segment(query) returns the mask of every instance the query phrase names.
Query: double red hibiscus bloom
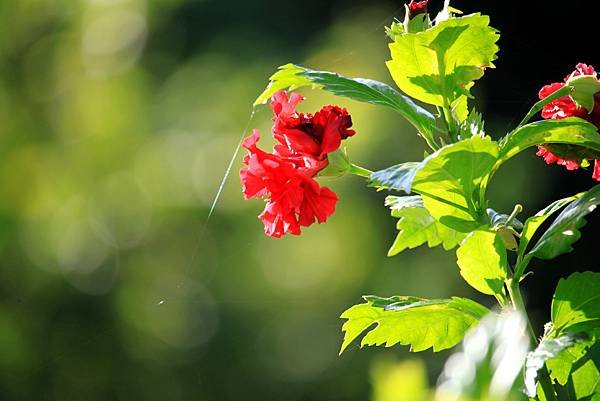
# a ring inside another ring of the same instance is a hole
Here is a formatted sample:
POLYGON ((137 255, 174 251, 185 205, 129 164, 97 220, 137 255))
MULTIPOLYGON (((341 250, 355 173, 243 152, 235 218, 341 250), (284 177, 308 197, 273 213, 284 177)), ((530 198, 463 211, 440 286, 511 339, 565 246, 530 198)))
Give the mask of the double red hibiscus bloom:
MULTIPOLYGON (((569 117, 580 117, 592 123, 600 129, 600 93, 595 94, 595 101, 593 110, 589 110, 576 104, 574 100, 568 95, 559 98, 551 102, 542 109, 542 117, 546 119, 563 119, 569 117)), ((572 146, 556 144, 539 146, 537 155, 543 157, 547 164, 555 163, 564 166, 569 170, 575 170, 579 168, 585 160, 590 158, 584 149, 572 146)), ((547 85, 542 88, 539 93, 539 98, 543 99, 564 87, 568 80, 574 77, 583 75, 597 77, 597 74, 593 67, 582 63, 579 63, 571 74, 564 78, 564 82, 547 85)), ((600 182, 600 160, 596 159, 594 161, 593 179, 600 182)))
POLYGON ((322 224, 335 210, 338 196, 328 188, 319 186, 314 177, 328 165, 327 155, 340 147, 342 140, 356 133, 351 129, 352 119, 345 109, 335 106, 326 106, 313 115, 295 112, 296 107, 304 98, 295 92, 289 96, 284 90, 273 94, 271 105, 274 113, 272 134, 278 143, 269 154, 256 146, 261 136, 258 130, 254 130, 252 135, 244 139, 243 146, 249 153, 244 159, 245 166, 240 172, 244 198, 265 198, 266 205, 259 217, 262 221, 267 235, 278 238, 287 233, 297 235, 301 234, 301 226, 306 227, 317 221, 322 224))

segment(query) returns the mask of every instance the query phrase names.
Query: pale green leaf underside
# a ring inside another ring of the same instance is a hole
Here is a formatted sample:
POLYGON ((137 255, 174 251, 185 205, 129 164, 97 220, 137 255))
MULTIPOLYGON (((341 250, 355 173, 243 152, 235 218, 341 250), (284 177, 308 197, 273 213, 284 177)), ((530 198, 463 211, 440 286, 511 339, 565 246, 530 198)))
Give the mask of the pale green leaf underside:
POLYGON ((394 42, 390 44, 391 58, 387 65, 394 80, 401 90, 414 98, 430 104, 442 106, 447 98, 451 104, 467 95, 474 80, 481 78, 486 67, 493 67, 492 63, 498 50, 496 43, 499 37, 498 32, 489 26, 489 17, 477 14, 448 19, 423 32, 396 35, 394 42))
POLYGON ((406 162, 381 170, 372 173, 370 179, 371 180, 370 185, 379 189, 384 189, 400 191, 410 194, 412 190, 412 185, 415 175, 422 166, 422 162, 406 162))
POLYGON ((600 327, 600 273, 590 272, 584 272, 582 273, 574 273, 565 279, 561 279, 558 284, 553 298, 551 314, 553 324, 557 333, 560 334, 571 331, 585 323, 600 327))
POLYGON ((388 298, 366 297, 368 302, 351 307, 341 315, 341 319, 347 319, 342 328, 345 334, 340 353, 344 351, 357 337, 366 332, 361 341, 361 346, 382 345, 390 347, 396 344, 410 345, 413 352, 422 351, 432 347, 435 352, 445 349, 451 348, 461 341, 467 331, 476 324, 483 316, 489 312, 486 308, 471 300, 456 297, 451 299, 439 300, 429 300, 412 297, 398 297, 388 298))
POLYGON ((434 219, 424 207, 420 196, 408 196, 404 197, 388 196, 385 204, 391 208, 393 217, 399 218, 397 225, 399 232, 393 244, 388 253, 388 256, 393 256, 407 249, 413 249, 426 243, 430 248, 442 245, 445 250, 453 249, 464 238, 464 234, 455 231, 441 224, 434 219))
POLYGON ((500 236, 495 232, 478 230, 469 235, 462 243, 457 251, 457 262, 460 268, 460 273, 467 283, 477 290, 488 295, 504 294, 504 283, 507 278, 508 267, 507 254, 506 249, 500 236))
POLYGON ((386 84, 374 80, 359 78, 348 78, 331 72, 317 71, 291 64, 280 66, 278 71, 270 77, 270 82, 266 89, 256 100, 254 105, 266 103, 276 91, 287 89, 292 90, 305 86, 323 89, 336 95, 371 104, 384 106, 394 109, 410 122, 421 132, 431 135, 436 124, 434 115, 422 107, 416 104, 413 100, 386 84))
POLYGON ((576 242, 581 236, 579 229, 586 224, 584 217, 595 210, 600 203, 600 184, 583 194, 576 200, 571 203, 563 210, 552 224, 543 234, 529 253, 531 255, 541 259, 551 259, 562 254, 572 251, 572 244, 576 242))

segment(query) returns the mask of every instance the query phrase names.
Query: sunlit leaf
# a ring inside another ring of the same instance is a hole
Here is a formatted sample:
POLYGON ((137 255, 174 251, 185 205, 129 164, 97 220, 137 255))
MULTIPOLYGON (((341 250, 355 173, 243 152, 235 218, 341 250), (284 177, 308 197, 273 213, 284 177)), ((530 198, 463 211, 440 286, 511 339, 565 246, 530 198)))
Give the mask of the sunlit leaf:
POLYGON ((489 17, 477 14, 447 19, 424 32, 394 35, 394 42, 390 44, 391 58, 387 65, 394 80, 402 91, 417 99, 430 104, 442 106, 447 102, 451 104, 468 95, 474 80, 481 78, 486 67, 493 67, 492 61, 496 58, 498 49, 496 45, 499 35, 497 31, 489 26, 489 17))
POLYGON ((280 69, 270 78, 270 82, 265 90, 255 101, 255 105, 262 104, 268 101, 275 92, 284 89, 294 90, 304 86, 323 89, 336 95, 367 103, 389 107, 398 112, 410 122, 421 132, 429 135, 434 131, 435 123, 435 117, 428 111, 418 105, 411 99, 390 86, 384 83, 369 79, 355 78, 348 78, 331 72, 317 71, 291 64, 287 64, 278 68, 280 69))
POLYGON ((549 228, 544 232, 529 254, 541 259, 552 259, 559 255, 572 251, 572 244, 576 242, 581 236, 579 229, 586 224, 584 217, 595 210, 600 203, 600 184, 593 188, 568 205, 559 215, 549 228))
POLYGON ((393 244, 388 253, 388 256, 393 256, 407 249, 412 249, 417 247, 426 243, 430 247, 434 247, 441 244, 445 250, 453 249, 464 237, 464 234, 455 231, 441 224, 434 219, 424 207, 420 196, 407 196, 403 197, 391 196, 386 197, 386 206, 390 207, 393 217, 399 218, 397 225, 399 232, 393 244))
POLYGON ((585 355, 591 346, 596 342, 597 336, 592 334, 590 338, 589 334, 587 339, 583 338, 579 340, 572 346, 564 350, 554 357, 546 361, 546 365, 548 369, 551 378, 561 385, 565 385, 568 380, 574 364, 585 355))
POLYGON ((500 236, 496 232, 479 230, 472 233, 463 241, 457 251, 457 262, 460 268, 460 273, 467 283, 482 293, 490 295, 500 294, 504 294, 504 283, 508 276, 508 265, 506 248, 500 236))
POLYGON ((587 350, 583 356, 579 358, 572 364, 570 373, 564 386, 555 386, 560 400, 595 401, 600 401, 600 343, 597 343, 587 350))
POLYGON ((578 331, 583 327, 587 328, 600 327, 600 273, 590 272, 585 272, 581 273, 574 273, 565 279, 561 279, 558 284, 553 298, 551 315, 553 324, 556 332, 559 335, 566 332, 571 332, 578 331))
POLYGON ((353 306, 340 315, 342 319, 347 319, 342 328, 345 334, 340 353, 344 351, 357 337, 366 332, 361 342, 361 347, 367 345, 384 345, 388 347, 398 344, 410 345, 413 352, 422 351, 432 347, 435 352, 452 347, 461 341, 467 331, 476 324, 485 315, 489 313, 488 309, 473 301, 462 298, 457 298, 438 300, 430 300, 413 297, 402 297, 382 298, 372 297, 365 297, 366 303, 353 306))
POLYGON ((412 191, 421 194, 426 208, 434 218, 451 228, 461 232, 469 232, 486 224, 488 219, 484 205, 479 204, 479 196, 484 178, 489 174, 497 160, 498 152, 498 145, 488 137, 473 137, 445 147, 427 157, 423 162, 423 166, 416 172, 412 185, 412 191))

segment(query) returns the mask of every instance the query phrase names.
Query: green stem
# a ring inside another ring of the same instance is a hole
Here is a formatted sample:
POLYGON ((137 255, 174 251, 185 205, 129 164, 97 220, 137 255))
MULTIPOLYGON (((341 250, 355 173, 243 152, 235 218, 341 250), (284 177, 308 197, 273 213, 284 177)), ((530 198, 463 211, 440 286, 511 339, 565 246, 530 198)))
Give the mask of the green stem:
MULTIPOLYGON (((527 322, 527 327, 529 335, 533 344, 538 345, 538 340, 532 327, 531 322, 528 316, 520 289, 519 281, 514 278, 507 280, 507 287, 510 298, 512 302, 513 308, 523 314, 527 322)), ((542 391, 547 401, 558 401, 550 376, 545 366, 540 371, 538 376, 542 391)))
POLYGON ((563 87, 549 96, 541 100, 534 104, 527 114, 515 129, 519 128, 525 124, 533 117, 539 112, 543 109, 543 107, 555 100, 563 96, 571 94, 571 89, 568 85, 563 87))
POLYGON ((372 173, 373 172, 369 170, 360 166, 353 164, 351 164, 349 169, 348 172, 355 175, 365 178, 370 179, 372 173))
POLYGON ((447 99, 444 98, 443 114, 448 128, 450 138, 452 142, 457 142, 458 140, 457 126, 452 113, 450 106, 447 102, 447 99))

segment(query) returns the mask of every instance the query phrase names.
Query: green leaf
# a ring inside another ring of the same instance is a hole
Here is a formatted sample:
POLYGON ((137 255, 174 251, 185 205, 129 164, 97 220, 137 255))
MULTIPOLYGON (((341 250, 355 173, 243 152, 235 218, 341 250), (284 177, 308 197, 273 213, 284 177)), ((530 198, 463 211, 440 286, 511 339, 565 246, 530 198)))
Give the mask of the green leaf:
POLYGON ((590 112, 594 110, 595 104, 595 96, 600 90, 600 82, 594 75, 582 75, 578 76, 573 76, 567 81, 566 85, 571 87, 571 96, 576 103, 590 112))
POLYGON ((412 188, 412 183, 417 172, 421 168, 422 164, 421 162, 406 162, 378 171, 372 173, 370 186, 374 186, 380 190, 385 189, 402 191, 410 195, 412 188))
POLYGON ((591 327, 600 327, 600 273, 588 272, 571 274, 567 279, 561 279, 558 284, 555 292, 553 298, 551 310, 552 322, 555 328, 557 335, 568 332, 580 331, 583 326, 587 329, 591 327))
POLYGON ((389 107, 398 112, 411 123, 421 132, 429 137, 433 133, 436 122, 433 114, 416 104, 413 100, 386 84, 374 80, 358 78, 348 78, 331 72, 317 71, 291 64, 280 66, 278 71, 270 78, 270 82, 266 89, 256 100, 254 105, 266 103, 275 92, 285 89, 294 90, 304 86, 310 86, 328 91, 335 95, 345 97, 362 102, 389 107))
POLYGON ((489 138, 474 137, 449 145, 430 155, 422 162, 423 166, 418 168, 411 186, 412 191, 422 195, 425 207, 436 220, 449 227, 460 232, 469 232, 486 224, 488 219, 484 205, 479 202, 482 185, 485 185, 484 179, 490 172, 497 160, 498 154, 498 144, 489 138))
POLYGON ((550 259, 573 250, 571 245, 577 241, 581 235, 579 228, 583 227, 586 223, 584 217, 596 209, 597 205, 600 204, 600 184, 593 188, 568 205, 560 214, 548 229, 544 233, 530 252, 528 254, 541 259, 550 259))
POLYGON ((434 247, 441 244, 445 250, 453 249, 464 238, 464 234, 459 233, 441 224, 434 219, 424 207, 420 196, 407 196, 403 197, 391 196, 386 197, 386 206, 390 207, 393 217, 399 218, 397 225, 399 232, 393 244, 388 253, 388 256, 393 256, 407 249, 412 249, 417 247, 426 243, 430 247, 434 247))
POLYGON ((457 251, 458 264, 462 276, 468 284, 482 293, 490 295, 504 294, 504 283, 508 276, 508 265, 506 248, 501 238, 496 232, 488 231, 473 231, 462 243, 457 251))
POLYGON ((560 400, 600 401, 600 343, 597 342, 570 366, 570 373, 566 382, 562 388, 556 385, 560 400))
POLYGON ((278 67, 278 71, 273 74, 269 79, 269 83, 267 87, 255 101, 254 106, 264 104, 269 101, 273 94, 281 90, 295 90, 301 87, 313 85, 313 89, 319 87, 312 83, 308 78, 301 75, 305 70, 303 67, 297 66, 290 63, 285 65, 278 67))
POLYGON ((387 65, 394 80, 401 90, 414 98, 433 105, 444 106, 447 101, 451 104, 464 97, 469 95, 469 90, 474 81, 482 77, 486 67, 495 67, 492 63, 498 50, 496 43, 499 37, 498 32, 489 26, 489 17, 478 14, 448 19, 423 32, 398 34, 394 34, 394 42, 390 44, 391 58, 387 65))
POLYGON ((527 356, 525 364, 525 392, 530 397, 535 397, 537 390, 537 380, 538 371, 543 368, 547 361, 558 356, 562 352, 584 340, 588 337, 580 334, 570 333, 560 337, 551 339, 545 339, 537 346, 535 350, 530 352, 527 356))
POLYGON ((340 353, 344 351, 356 338, 366 331, 366 335, 361 339, 361 346, 382 345, 389 347, 399 343, 403 345, 410 345, 413 352, 422 351, 432 347, 435 352, 452 347, 462 340, 466 332, 478 322, 489 310, 477 303, 468 299, 455 297, 451 299, 437 300, 430 300, 413 297, 402 297, 382 298, 370 296, 365 298, 366 303, 353 306, 340 315, 342 319, 347 319, 342 328, 345 334, 340 353))
POLYGON ((597 129, 594 125, 576 117, 557 120, 545 120, 525 125, 517 129, 505 137, 501 142, 499 162, 500 164, 522 151, 530 147, 547 143, 560 143, 580 146, 600 152, 600 135, 598 135, 597 129))
POLYGON ((521 233, 519 245, 518 255, 522 256, 525 252, 529 243, 535 234, 538 228, 553 214, 575 200, 580 197, 583 193, 558 200, 549 205, 531 217, 527 219, 521 233))
POLYGON ((341 148, 337 150, 328 154, 327 157, 328 162, 327 166, 323 170, 319 171, 318 175, 322 177, 340 177, 350 172, 352 165, 349 158, 347 153, 346 148, 341 148))
POLYGON ((558 383, 564 386, 568 380, 574 364, 585 355, 588 350, 596 341, 593 335, 592 338, 582 339, 578 341, 572 346, 564 350, 554 357, 546 361, 546 365, 549 371, 550 377, 558 383))

